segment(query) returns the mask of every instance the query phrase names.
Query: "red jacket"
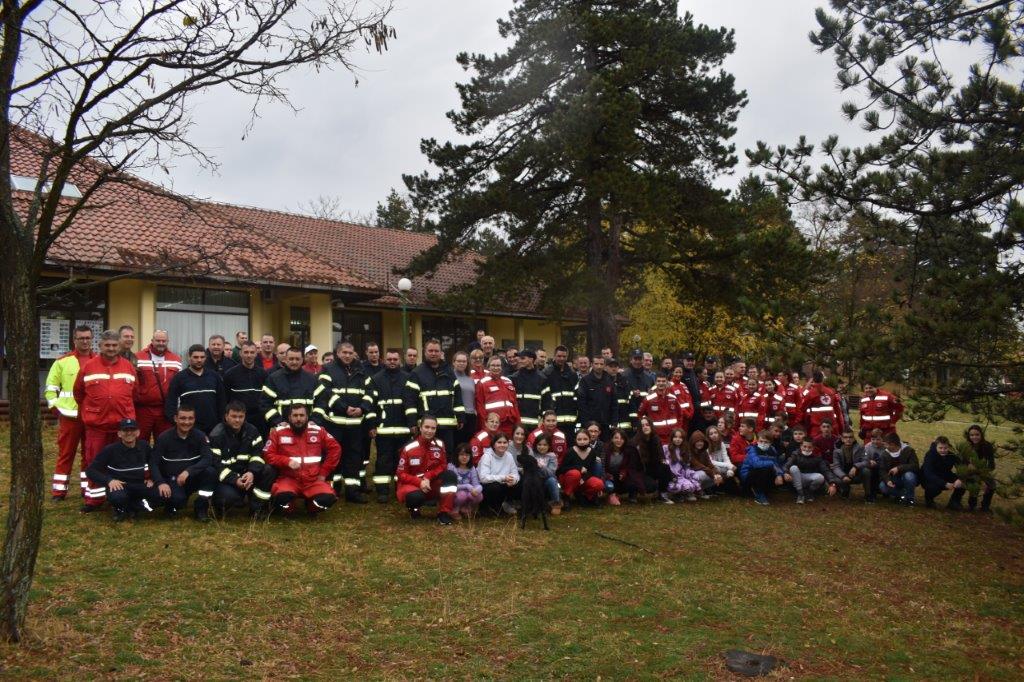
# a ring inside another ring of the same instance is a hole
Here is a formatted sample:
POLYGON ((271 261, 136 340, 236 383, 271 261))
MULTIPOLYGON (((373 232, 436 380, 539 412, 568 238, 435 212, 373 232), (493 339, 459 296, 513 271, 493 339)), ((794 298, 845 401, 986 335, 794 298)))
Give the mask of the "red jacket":
POLYGON ((880 429, 885 433, 895 431, 896 422, 901 419, 904 408, 899 398, 890 392, 878 389, 874 399, 864 396, 860 400, 859 412, 860 416, 860 430, 867 433, 876 428, 880 429))
POLYGON ((473 436, 470 440, 470 445, 472 456, 472 462, 475 467, 478 464, 486 449, 491 448, 492 436, 487 430, 482 430, 473 436))
POLYGON ((511 380, 505 376, 495 379, 489 375, 477 382, 475 391, 476 411, 479 420, 484 423, 488 414, 492 413, 498 413, 501 419, 499 429, 510 437, 520 420, 520 414, 517 401, 515 388, 511 380))
POLYGON ((419 486, 422 480, 432 480, 442 474, 447 468, 447 461, 445 447, 442 441, 438 440, 428 441, 421 436, 402 448, 396 470, 399 485, 408 485, 419 486))
POLYGON ((709 393, 712 407, 717 418, 728 412, 735 412, 741 398, 741 395, 736 386, 731 384, 725 384, 720 387, 716 385, 710 388, 709 393))
POLYGON ((757 443, 756 439, 748 441, 737 431, 732 437, 729 443, 728 450, 729 457, 731 461, 736 467, 740 467, 743 463, 749 446, 757 443))
POLYGON ((801 389, 796 383, 790 383, 779 388, 784 394, 784 400, 783 407, 787 413, 790 426, 794 425, 799 421, 800 415, 799 409, 801 396, 800 397, 801 389))
POLYGON ((708 382, 702 381, 700 387, 700 408, 711 407, 712 405, 712 397, 711 386, 708 382))
MULTIPOLYGON (((655 392, 648 394, 642 401, 638 410, 638 419, 646 417, 650 420, 655 431, 663 445, 668 445, 672 430, 679 428, 685 428, 683 414, 679 404, 674 395, 667 391, 663 396, 655 392)), ((688 424, 688 416, 685 420, 688 424)))
POLYGON ((766 398, 766 410, 765 421, 766 425, 771 425, 775 420, 775 415, 781 411, 785 411, 784 405, 786 401, 784 391, 777 389, 775 393, 766 398))
POLYGON ((827 418, 831 418, 833 425, 833 433, 842 433, 845 425, 838 397, 834 390, 822 384, 809 383, 802 393, 800 405, 800 415, 811 439, 816 438, 820 433, 820 423, 827 418))
POLYGON ((75 399, 79 406, 79 416, 86 428, 117 431, 121 418, 135 418, 134 392, 137 376, 131 362, 120 355, 112 362, 107 362, 102 356, 97 355, 88 360, 82 365, 76 378, 73 391, 75 399))
MULTIPOLYGON (((547 434, 551 444, 551 452, 555 454, 559 467, 568 449, 567 442, 564 433, 556 428, 553 432, 547 434)), ((546 433, 543 427, 538 427, 529 434, 527 438, 527 444, 532 450, 537 437, 546 433)))
POLYGON ((688 429, 689 422, 693 417, 698 406, 694 404, 694 400, 685 384, 679 383, 670 386, 669 391, 676 399, 679 404, 682 417, 680 428, 688 429))
POLYGON ((165 350, 163 363, 156 366, 152 360, 152 348, 150 344, 137 354, 135 395, 134 399, 137 406, 144 407, 158 407, 163 411, 165 403, 165 399, 171 380, 182 368, 181 357, 169 350, 165 350))
POLYGON ((279 478, 294 478, 304 484, 312 483, 322 477, 326 480, 337 467, 341 457, 341 445, 327 431, 313 422, 309 422, 304 432, 296 435, 288 423, 282 423, 270 430, 264 450, 264 460, 277 470, 279 478), (298 458, 300 466, 297 470, 290 467, 291 460, 298 458))
POLYGON ((737 405, 737 419, 751 418, 755 420, 756 426, 756 430, 759 431, 764 428, 767 405, 767 398, 759 391, 744 395, 737 405))

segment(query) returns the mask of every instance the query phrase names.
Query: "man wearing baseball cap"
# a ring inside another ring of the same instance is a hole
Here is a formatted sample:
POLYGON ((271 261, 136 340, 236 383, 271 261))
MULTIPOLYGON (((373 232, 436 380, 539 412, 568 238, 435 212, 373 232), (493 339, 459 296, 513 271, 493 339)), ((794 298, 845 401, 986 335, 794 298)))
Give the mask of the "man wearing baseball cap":
POLYGON ((114 521, 119 522, 135 517, 139 511, 151 512, 155 503, 156 491, 151 481, 145 478, 146 467, 151 451, 149 443, 139 439, 140 429, 135 419, 126 418, 119 421, 117 434, 118 440, 102 449, 91 462, 86 472, 89 479, 106 490, 106 498, 112 507, 114 521))
POLYGON ((318 376, 322 370, 322 366, 318 361, 318 348, 312 344, 308 344, 304 350, 304 360, 303 369, 311 373, 315 376, 318 376))

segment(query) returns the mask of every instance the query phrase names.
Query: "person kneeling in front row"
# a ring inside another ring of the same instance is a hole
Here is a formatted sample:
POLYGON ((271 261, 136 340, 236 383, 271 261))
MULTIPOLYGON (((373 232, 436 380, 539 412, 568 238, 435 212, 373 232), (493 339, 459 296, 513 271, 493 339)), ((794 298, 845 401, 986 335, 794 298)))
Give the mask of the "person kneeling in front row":
POLYGON ((151 450, 148 443, 139 440, 139 428, 135 419, 121 419, 117 433, 119 441, 107 446, 100 451, 86 470, 88 479, 106 487, 106 497, 113 509, 113 520, 118 522, 135 517, 139 511, 151 512, 156 502, 157 494, 150 481, 144 477, 151 450))
POLYGON ((182 404, 176 410, 174 417, 175 427, 159 435, 150 456, 149 471, 168 516, 173 516, 185 506, 191 493, 197 493, 194 509, 196 521, 209 522, 209 507, 216 485, 216 474, 212 466, 213 458, 206 435, 194 427, 196 418, 195 408, 187 404, 182 404))
POLYGON ((263 459, 278 472, 271 490, 272 508, 290 514, 295 511, 300 500, 305 500, 307 512, 312 516, 336 504, 338 498, 327 478, 337 467, 341 458, 341 447, 336 439, 318 425, 309 421, 309 407, 301 403, 294 403, 286 409, 286 421, 271 429, 263 453, 263 459))
POLYGON ((215 512, 223 518, 228 509, 239 506, 247 506, 252 516, 265 515, 268 510, 272 485, 276 477, 273 467, 266 464, 262 456, 263 440, 256 427, 246 421, 247 414, 245 405, 239 401, 232 401, 227 404, 222 422, 213 428, 209 436, 211 450, 215 456, 215 469, 218 473, 219 482, 213 498, 215 512))
POLYGON ((437 418, 425 413, 418 422, 418 436, 401 450, 396 471, 397 485, 397 500, 408 508, 412 518, 419 518, 422 506, 429 500, 438 500, 437 520, 442 525, 452 525, 451 515, 458 486, 457 475, 448 469, 447 455, 444 443, 435 437, 438 425, 437 418))

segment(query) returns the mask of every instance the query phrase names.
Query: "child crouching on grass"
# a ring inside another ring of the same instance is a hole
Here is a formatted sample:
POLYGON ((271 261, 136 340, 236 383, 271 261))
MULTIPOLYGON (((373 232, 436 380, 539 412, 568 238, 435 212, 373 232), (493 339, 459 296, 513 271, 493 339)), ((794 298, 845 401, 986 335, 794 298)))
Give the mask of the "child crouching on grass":
POLYGON ((771 434, 768 430, 764 430, 758 434, 756 443, 749 446, 744 460, 739 471, 739 477, 744 484, 749 485, 758 504, 766 506, 770 504, 766 496, 774 485, 779 486, 783 484, 783 471, 773 453, 771 443, 771 434))
POLYGON ((469 519, 475 516, 478 507, 483 498, 482 489, 476 468, 472 463, 472 448, 467 444, 460 444, 456 450, 455 462, 449 464, 449 469, 455 473, 457 480, 457 490, 451 516, 456 520, 462 517, 469 519))
POLYGON ((562 508, 560 489, 556 475, 557 467, 557 457, 552 451, 550 437, 546 434, 541 434, 534 439, 532 453, 544 478, 544 485, 548 499, 551 504, 551 515, 560 515, 562 508))
POLYGON ((700 481, 696 471, 689 466, 690 460, 685 432, 681 429, 675 429, 671 431, 669 444, 665 446, 665 462, 668 466, 671 474, 668 486, 668 493, 674 495, 684 495, 687 502, 693 502, 697 500, 696 493, 701 491, 700 481))

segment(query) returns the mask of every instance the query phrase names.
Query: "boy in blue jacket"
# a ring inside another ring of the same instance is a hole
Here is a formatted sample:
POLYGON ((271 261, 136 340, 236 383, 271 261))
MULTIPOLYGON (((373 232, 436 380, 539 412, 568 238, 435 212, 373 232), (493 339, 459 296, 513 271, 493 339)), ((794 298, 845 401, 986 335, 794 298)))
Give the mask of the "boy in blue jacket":
POLYGON ((739 476, 743 483, 749 485, 758 504, 766 506, 770 504, 766 495, 773 485, 782 485, 784 480, 784 473, 779 464, 771 443, 771 431, 763 430, 758 434, 757 443, 750 445, 747 449, 745 458, 740 467, 739 476))

